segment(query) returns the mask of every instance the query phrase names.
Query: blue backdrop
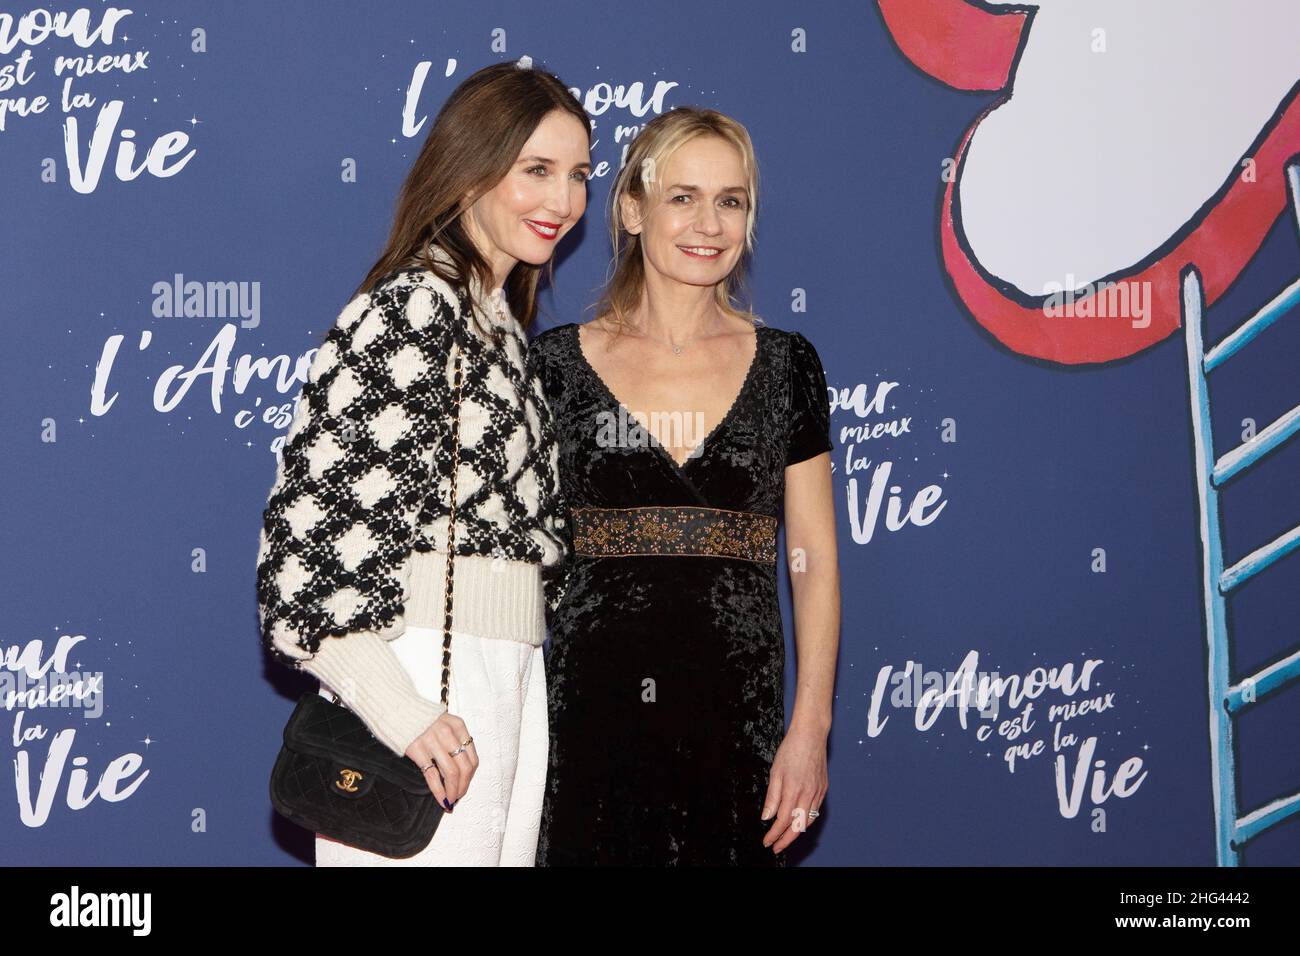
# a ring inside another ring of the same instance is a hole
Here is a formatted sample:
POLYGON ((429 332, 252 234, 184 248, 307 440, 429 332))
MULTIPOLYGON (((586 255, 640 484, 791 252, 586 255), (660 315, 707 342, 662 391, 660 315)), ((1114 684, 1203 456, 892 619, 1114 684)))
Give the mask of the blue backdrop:
MULTIPOLYGON (((830 386, 844 609, 827 801, 816 829, 794 844, 804 864, 1214 864, 1216 839, 1196 474, 1182 331, 1122 361, 1072 367, 1020 354, 988 335, 958 298, 939 251, 945 164, 969 126, 1004 93, 959 91, 912 65, 873 3, 497 3, 144 2, 84 49, 62 36, 25 44, 0 20, 0 97, 49 100, 31 116, 9 101, 0 143, 3 190, 5 450, 6 711, 15 787, 0 798, 0 863, 310 864, 310 841, 271 811, 266 784, 285 720, 306 683, 268 661, 258 641, 254 580, 258 528, 297 383, 257 374, 251 364, 314 349, 383 244, 398 188, 446 94, 481 65, 527 55, 579 91, 595 125, 588 213, 563 248, 538 328, 587 318, 609 258, 604 202, 624 149, 618 133, 678 104, 714 106, 749 127, 762 170, 753 302, 768 324, 804 331, 822 355, 830 386), (1087 687, 1035 687, 1026 701, 1002 695, 997 714, 926 713, 893 677, 909 666, 931 686, 964 662, 1004 678, 1094 661, 1087 687), (19 675, 45 665, 103 688, 79 705, 7 698, 19 675), (240 284, 244 314, 174 314, 175 289, 184 282, 240 284), (126 54, 101 73, 56 75, 56 56, 126 54), (888 524, 891 498, 905 511, 924 493, 926 523, 888 524), (854 410, 853 390, 872 396, 882 381, 896 383, 878 408, 854 410), (404 134, 403 108, 428 119, 417 136, 404 134), (1098 709, 1072 715, 1049 708, 1086 699, 1098 709), (840 431, 894 421, 893 435, 840 431), (884 500, 869 514, 873 477, 884 500)), ((1300 316, 1289 316, 1215 379, 1213 422, 1230 444, 1248 417, 1263 425, 1296 403, 1300 316)), ((1234 745, 1242 813, 1295 792, 1300 780, 1295 688, 1243 713, 1234 745)), ((1234 596, 1229 619, 1235 676, 1297 653, 1300 567, 1292 556, 1234 596)), ((1232 561, 1300 520, 1300 450, 1291 443, 1225 493, 1223 544, 1232 561)), ((1219 336, 1300 274, 1295 219, 1284 215, 1206 321, 1219 336)), ((1300 862, 1300 825, 1293 819, 1249 843, 1242 862, 1262 865, 1300 862)), ((92 30, 112 8, 86 5, 92 30)))

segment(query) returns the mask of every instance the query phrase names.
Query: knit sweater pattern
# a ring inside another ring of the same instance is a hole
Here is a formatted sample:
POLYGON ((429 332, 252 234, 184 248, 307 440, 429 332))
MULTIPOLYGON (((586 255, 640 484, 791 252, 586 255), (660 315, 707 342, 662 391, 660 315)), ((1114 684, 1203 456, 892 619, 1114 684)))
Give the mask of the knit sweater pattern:
POLYGON ((528 343, 501 290, 454 287, 427 268, 397 271, 346 304, 314 357, 280 455, 259 538, 256 591, 263 644, 278 662, 313 673, 334 687, 399 754, 443 708, 420 699, 386 643, 414 624, 441 629, 450 508, 455 355, 461 355, 462 392, 455 528, 453 629, 537 644, 545 637, 545 606, 560 602, 571 531, 558 484, 558 450, 554 426, 538 375, 527 359, 528 343), (472 305, 504 336, 496 348, 473 327, 472 305))

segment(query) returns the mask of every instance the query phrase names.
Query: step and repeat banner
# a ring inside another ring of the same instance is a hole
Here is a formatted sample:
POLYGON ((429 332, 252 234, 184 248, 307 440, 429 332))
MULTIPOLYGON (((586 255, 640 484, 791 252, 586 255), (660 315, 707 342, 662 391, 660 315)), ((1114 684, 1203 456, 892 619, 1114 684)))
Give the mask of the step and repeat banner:
MULTIPOLYGON (((8 785, 0 787, 0 862, 4 864, 311 864, 311 837, 273 813, 266 786, 287 716, 309 681, 270 661, 259 642, 254 567, 262 512, 311 354, 383 246, 398 189, 449 91, 481 66, 524 58, 559 75, 591 118, 593 144, 588 213, 560 250, 538 328, 587 319, 610 259, 604 201, 630 143, 649 119, 682 104, 716 108, 745 123, 755 142, 762 177, 751 296, 766 324, 805 333, 826 366, 844 601, 824 815, 791 851, 801 865, 1292 865, 1300 863, 1300 687, 1300 556, 1300 374, 1300 166, 1300 9, 1288 0, 998 3, 957 0, 600 4, 143 0, 128 7, 50 3, 0 11, 0 181, 3 185, 5 618, 0 674, 8 785)), ((787 709, 794 701, 794 636, 782 570, 789 654, 787 709)))

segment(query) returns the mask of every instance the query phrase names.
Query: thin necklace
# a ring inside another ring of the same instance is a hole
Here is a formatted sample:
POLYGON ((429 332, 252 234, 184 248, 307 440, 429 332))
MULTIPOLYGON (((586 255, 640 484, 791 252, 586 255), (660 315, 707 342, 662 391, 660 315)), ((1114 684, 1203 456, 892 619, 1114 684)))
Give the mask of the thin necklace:
POLYGON ((489 293, 489 299, 493 307, 500 324, 504 326, 507 324, 507 319, 502 307, 502 301, 504 298, 504 291, 502 290, 500 296, 495 293, 489 293))
POLYGON ((698 333, 679 344, 674 344, 659 337, 651 334, 641 329, 642 334, 671 348, 674 354, 681 354, 684 345, 688 344, 696 339, 701 337, 704 333, 698 333))

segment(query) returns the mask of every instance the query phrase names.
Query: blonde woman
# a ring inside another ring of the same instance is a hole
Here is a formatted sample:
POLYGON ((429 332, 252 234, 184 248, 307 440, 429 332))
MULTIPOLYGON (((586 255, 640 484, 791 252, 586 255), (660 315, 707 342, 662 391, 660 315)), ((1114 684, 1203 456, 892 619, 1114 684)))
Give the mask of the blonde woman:
POLYGON ((538 366, 557 427, 562 492, 571 510, 572 552, 563 593, 552 616, 548 672, 551 751, 539 864, 784 865, 786 848, 816 821, 828 785, 826 759, 839 625, 839 583, 830 462, 828 393, 818 353, 803 334, 767 326, 732 303, 753 238, 757 177, 753 147, 742 125, 716 111, 678 107, 651 120, 636 138, 610 196, 615 271, 591 323, 562 325, 535 338, 529 358, 538 366), (785 644, 778 600, 776 531, 784 517, 798 656, 797 690, 788 728, 784 708, 785 644))
POLYGON ((309 673, 362 719, 377 738, 422 769, 431 791, 447 811, 429 845, 413 857, 395 860, 317 835, 316 865, 533 865, 547 757, 543 648, 546 593, 543 578, 565 558, 565 519, 556 484, 556 449, 548 407, 525 358, 540 271, 585 211, 590 122, 563 83, 549 73, 505 63, 479 70, 453 91, 434 123, 401 192, 388 244, 314 356, 264 515, 256 576, 263 640, 276 661, 309 673), (442 706, 443 618, 451 485, 454 350, 460 354, 462 380, 454 542, 452 641, 447 706, 442 706))

